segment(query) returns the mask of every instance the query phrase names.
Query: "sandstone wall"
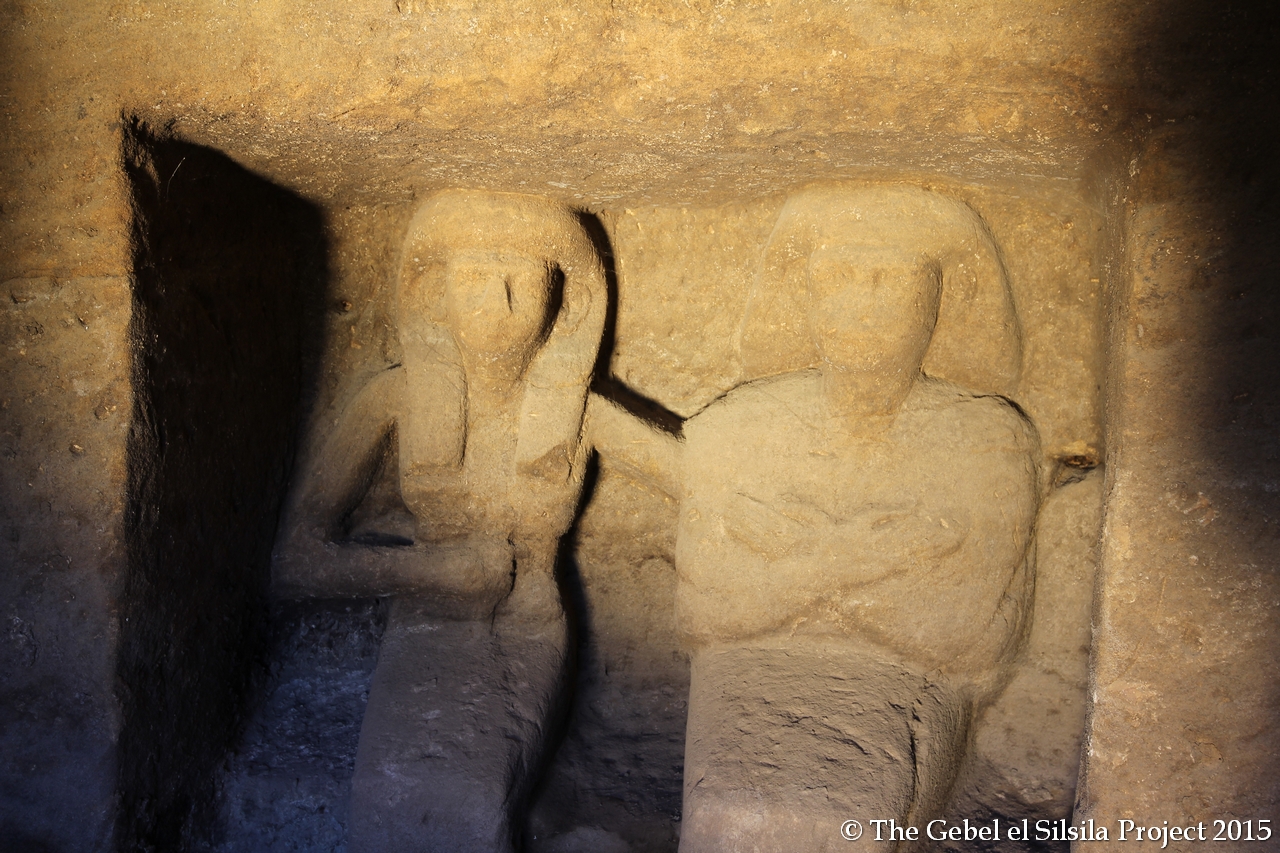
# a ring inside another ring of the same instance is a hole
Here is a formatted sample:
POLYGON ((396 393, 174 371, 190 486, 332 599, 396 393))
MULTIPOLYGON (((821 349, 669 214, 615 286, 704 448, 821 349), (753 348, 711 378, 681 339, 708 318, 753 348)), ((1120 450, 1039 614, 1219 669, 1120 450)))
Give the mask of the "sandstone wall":
MULTIPOLYGON (((680 418, 693 414, 744 377, 731 345, 772 220, 789 192, 814 181, 904 182, 961 197, 983 216, 1002 247, 1027 333, 1027 373, 1017 399, 1038 426, 1059 480, 1040 527, 1041 599, 1027 648, 1003 697, 986 710, 953 802, 956 814, 1069 815, 1083 714, 1085 644, 1092 653, 1080 818, 1191 821, 1274 815, 1275 490, 1274 91, 1268 17, 1243 4, 974 2, 472 4, 464 2, 61 4, 14 1, 0 7, 0 585, 6 641, 0 647, 0 848, 102 851, 147 836, 166 846, 243 843, 211 826, 257 802, 299 817, 295 840, 344 796, 340 781, 283 793, 269 772, 249 785, 245 757, 290 707, 288 685, 312 684, 311 703, 359 707, 381 616, 372 602, 267 611, 262 544, 285 490, 292 442, 349 376, 396 360, 389 298, 402 234, 418 202, 434 189, 458 187, 539 194, 588 211, 612 266, 616 304, 608 366, 614 379, 680 418), (203 205, 202 179, 230 197, 183 232, 204 271, 217 244, 233 255, 228 276, 203 285, 177 273, 171 301, 188 319, 143 338, 157 316, 144 260, 184 193, 203 205), (168 473, 170 527, 147 527, 139 560, 137 471, 164 469, 148 407, 175 406, 165 423, 187 422, 203 465, 217 459, 253 480, 221 487, 196 464, 168 473), (136 368, 161 347, 209 346, 240 382, 202 391, 204 354, 174 374, 199 405, 180 405, 136 368), (170 152, 141 177, 129 155, 141 126, 170 152), (218 784, 241 799, 220 801, 210 773, 246 724, 250 733, 218 784), (1099 523, 1101 564, 1091 635, 1084 622, 1099 523), (290 640, 300 631, 339 651, 311 660, 290 640), (136 582, 145 563, 171 586, 144 594, 136 582), (180 640, 199 619, 212 620, 203 641, 180 640), (228 216, 254 233, 225 237, 228 216)), ((688 671, 672 619, 674 507, 668 496, 602 464, 575 535, 579 662, 574 716, 532 808, 529 833, 548 849, 672 849, 676 836, 688 671)), ((302 772, 335 780, 350 767, 339 759, 302 772)), ((333 737, 335 756, 355 742, 333 737)))

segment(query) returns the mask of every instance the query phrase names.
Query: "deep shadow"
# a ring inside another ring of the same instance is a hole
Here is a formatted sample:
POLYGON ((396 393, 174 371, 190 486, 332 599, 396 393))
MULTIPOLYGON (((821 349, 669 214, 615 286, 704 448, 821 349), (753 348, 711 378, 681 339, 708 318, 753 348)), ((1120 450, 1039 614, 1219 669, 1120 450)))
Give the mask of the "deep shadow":
POLYGON ((1222 466, 1244 481, 1280 480, 1276 417, 1280 412, 1280 337, 1275 326, 1280 314, 1280 111, 1280 6, 1243 0, 1166 0, 1152 5, 1131 36, 1130 65, 1118 68, 1114 86, 1128 91, 1136 124, 1130 131, 1133 152, 1149 151, 1157 163, 1140 165, 1159 170, 1161 158, 1182 165, 1191 176, 1157 174, 1150 184, 1161 188, 1140 201, 1191 205, 1203 224, 1210 252, 1196 259, 1199 279, 1193 285, 1191 303, 1204 321, 1198 341, 1209 347, 1214 361, 1195 406, 1208 417, 1196 425, 1205 443, 1206 460, 1222 466))
MULTIPOLYGON (((1249 598, 1259 602, 1276 595, 1280 548, 1280 327, 1280 86, 1280 9, 1274 4, 1237 2, 1225 4, 1187 3, 1185 39, 1168 43, 1163 79, 1186 87, 1195 107, 1182 134, 1171 137, 1166 144, 1189 146, 1202 175, 1194 192, 1209 211, 1217 253, 1203 259, 1193 291, 1205 304, 1206 327, 1202 338, 1208 371, 1198 393, 1196 433, 1204 462, 1220 470, 1217 499, 1226 523, 1232 525, 1233 551, 1222 552, 1213 580, 1217 587, 1229 590, 1239 584, 1257 585, 1256 571, 1269 576, 1249 598)), ((1266 755, 1247 772, 1241 768, 1232 773, 1230 807, 1273 809, 1280 801, 1280 759, 1274 736, 1265 736, 1242 749, 1266 755)), ((1271 665, 1260 671, 1237 673, 1265 685, 1268 706, 1257 710, 1264 731, 1273 731, 1280 716, 1280 687, 1274 674, 1274 662, 1280 654, 1280 626, 1272 609, 1265 630, 1271 665)), ((1256 651, 1252 659, 1265 667, 1256 651)))
POLYGON ((388 611, 387 600, 310 600, 273 602, 270 676, 222 780, 220 824, 213 848, 218 853, 261 853, 274 850, 329 851, 344 849, 352 779, 361 725, 388 611))
POLYGON ((200 846, 214 820, 217 769, 238 739, 267 648, 269 561, 281 502, 289 479, 304 378, 303 354, 326 277, 326 246, 321 215, 311 204, 251 174, 217 151, 172 138, 135 121, 126 123, 123 159, 133 201, 133 414, 128 446, 128 501, 125 519, 129 566, 119 593, 118 687, 123 717, 118 746, 117 850, 185 851, 200 846))
POLYGON ((609 236, 601 221, 593 215, 580 212, 579 220, 595 247, 603 265, 609 301, 603 333, 591 385, 591 390, 617 403, 632 414, 674 435, 680 435, 684 420, 660 404, 635 391, 613 376, 611 368, 616 342, 618 291, 615 257, 609 236))
MULTIPOLYGON (((631 777, 629 769, 612 766, 620 748, 648 752, 652 742, 664 738, 663 720, 649 719, 643 732, 612 730, 602 726, 602 705, 615 701, 608 691, 608 668, 601 654, 601 638, 579 558, 582 519, 600 489, 601 460, 593 450, 572 527, 561 540, 557 560, 557 576, 569 622, 572 657, 565 716, 550 740, 550 747, 531 795, 520 839, 524 850, 567 849, 590 849, 590 845, 623 838, 637 851, 675 850, 682 789, 679 765, 672 775, 658 758, 651 776, 675 782, 655 789, 651 778, 631 777), (597 750, 601 736, 611 741, 597 750)), ((679 435, 684 420, 661 405, 631 389, 612 375, 611 366, 616 343, 617 275, 611 239, 599 218, 583 211, 578 218, 602 261, 609 300, 603 333, 590 386, 591 392, 616 402, 632 414, 672 434, 679 435)), ((651 688, 644 694, 631 697, 639 707, 654 701, 651 688)), ((679 734, 683 743, 683 717, 679 734)))
MULTIPOLYGON (((546 749, 528 795, 523 824, 517 829, 521 849, 527 849, 536 832, 529 826, 530 808, 541 798, 547 795, 548 776, 560 748, 575 723, 578 701, 583 695, 583 676, 590 668, 589 662, 594 646, 590 605, 577 557, 580 521, 597 488, 599 477, 599 461, 594 451, 588 458, 587 467, 572 524, 558 543, 556 559, 556 579, 567 621, 569 650, 566 689, 555 714, 546 749)), ((579 212, 578 219, 597 252, 604 272, 608 303, 604 327, 592 378, 593 385, 608 374, 615 338, 617 302, 617 282, 614 255, 607 233, 599 219, 588 212, 579 212)))
POLYGON ((1252 498, 1267 501, 1263 509, 1273 518, 1280 514, 1280 497, 1273 486, 1280 480, 1280 274, 1280 8, 1274 4, 1201 0, 1168 0, 1147 37, 1135 40, 1144 109, 1158 110, 1169 126, 1154 143, 1173 157, 1192 164, 1199 180, 1190 188, 1191 198, 1205 210, 1206 229, 1211 233, 1212 254, 1202 258, 1193 290, 1207 322, 1201 340, 1213 349, 1212 380, 1203 386, 1199 403, 1206 417, 1199 425, 1207 459, 1228 470, 1241 485, 1272 485, 1252 498))
POLYGON ((580 520, 596 489, 599 478, 599 460, 593 452, 590 457, 572 526, 561 538, 557 548, 555 575, 567 621, 569 653, 567 657, 565 687, 550 718, 546 749, 539 758, 539 765, 524 799, 522 825, 515 829, 518 849, 527 850, 536 832, 530 825, 531 809, 540 798, 547 795, 548 777, 560 749, 576 722, 578 701, 585 696, 584 674, 590 671, 590 660, 595 646, 590 605, 577 556, 580 520))

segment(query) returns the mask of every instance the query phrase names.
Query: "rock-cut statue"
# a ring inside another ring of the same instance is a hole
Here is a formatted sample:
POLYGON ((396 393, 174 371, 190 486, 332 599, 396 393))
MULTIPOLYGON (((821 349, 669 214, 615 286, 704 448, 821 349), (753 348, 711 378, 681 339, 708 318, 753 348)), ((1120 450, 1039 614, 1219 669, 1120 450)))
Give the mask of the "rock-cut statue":
POLYGON ((935 193, 908 187, 835 186, 812 187, 787 200, 768 242, 741 338, 748 380, 685 422, 681 441, 644 433, 615 406, 593 397, 589 429, 604 458, 662 481, 681 501, 676 551, 677 620, 692 662, 681 842, 683 852, 892 849, 869 834, 851 843, 838 834, 843 820, 880 818, 919 824, 938 814, 956 777, 974 710, 994 694, 1024 634, 1033 584, 1033 529, 1043 487, 1037 431, 1007 396, 1016 388, 1021 340, 1004 266, 985 224, 965 205, 935 193))
POLYGON ((522 811, 562 702, 568 647, 566 621, 554 572, 558 543, 573 521, 581 493, 587 449, 582 437, 585 401, 602 334, 607 301, 603 270, 594 246, 575 212, 547 200, 517 195, 454 191, 431 196, 413 217, 403 248, 395 298, 400 361, 363 380, 320 419, 286 513, 275 561, 275 589, 284 596, 394 595, 362 729, 353 784, 350 844, 352 851, 453 850, 487 852, 512 850, 522 811))

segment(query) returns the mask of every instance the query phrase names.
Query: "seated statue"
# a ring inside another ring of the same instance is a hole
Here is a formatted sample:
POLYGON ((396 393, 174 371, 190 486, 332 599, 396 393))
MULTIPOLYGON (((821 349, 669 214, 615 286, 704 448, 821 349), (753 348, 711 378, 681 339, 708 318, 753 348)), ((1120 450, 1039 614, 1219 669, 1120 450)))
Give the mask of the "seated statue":
POLYGON ((360 382, 320 419, 286 509, 275 558, 274 583, 281 596, 393 596, 357 750, 348 843, 354 853, 432 850, 498 853, 515 849, 520 817, 563 702, 569 648, 565 615, 555 575, 556 552, 578 509, 588 448, 581 439, 587 390, 602 335, 607 299, 603 270, 593 244, 572 210, 527 196, 458 191, 435 194, 415 213, 404 245, 396 296, 400 362, 360 382))
POLYGON ((824 187, 803 191, 787 200, 769 241, 742 335, 743 361, 755 376, 685 422, 679 438, 651 429, 600 397, 589 402, 588 433, 606 460, 665 486, 681 502, 676 552, 678 625, 692 658, 681 846, 683 853, 894 849, 868 832, 852 844, 839 835, 844 820, 890 819, 921 826, 943 807, 959 767, 975 710, 997 692, 1007 664, 1025 635, 1034 579, 1033 532, 1043 487, 1037 431, 1006 395, 1017 380, 1020 338, 1003 264, 985 225, 965 205, 919 189, 824 187))

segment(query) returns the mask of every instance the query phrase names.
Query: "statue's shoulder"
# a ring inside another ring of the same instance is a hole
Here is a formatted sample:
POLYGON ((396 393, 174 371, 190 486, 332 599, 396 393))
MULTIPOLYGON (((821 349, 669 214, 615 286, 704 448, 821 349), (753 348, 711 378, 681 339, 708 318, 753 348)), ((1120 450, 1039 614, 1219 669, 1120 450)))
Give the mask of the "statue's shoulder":
POLYGON ((960 386, 941 380, 926 378, 919 383, 903 410, 917 428, 948 435, 952 441, 976 450, 1001 448, 1021 453, 1036 453, 1039 449, 1039 439, 1035 426, 1015 402, 997 395, 977 395, 960 386))
POLYGON ((686 439, 692 442, 702 439, 721 440, 728 435, 748 435, 789 429, 797 422, 804 419, 806 413, 821 396, 821 374, 815 370, 806 370, 751 381, 733 388, 687 421, 684 428, 686 439))

